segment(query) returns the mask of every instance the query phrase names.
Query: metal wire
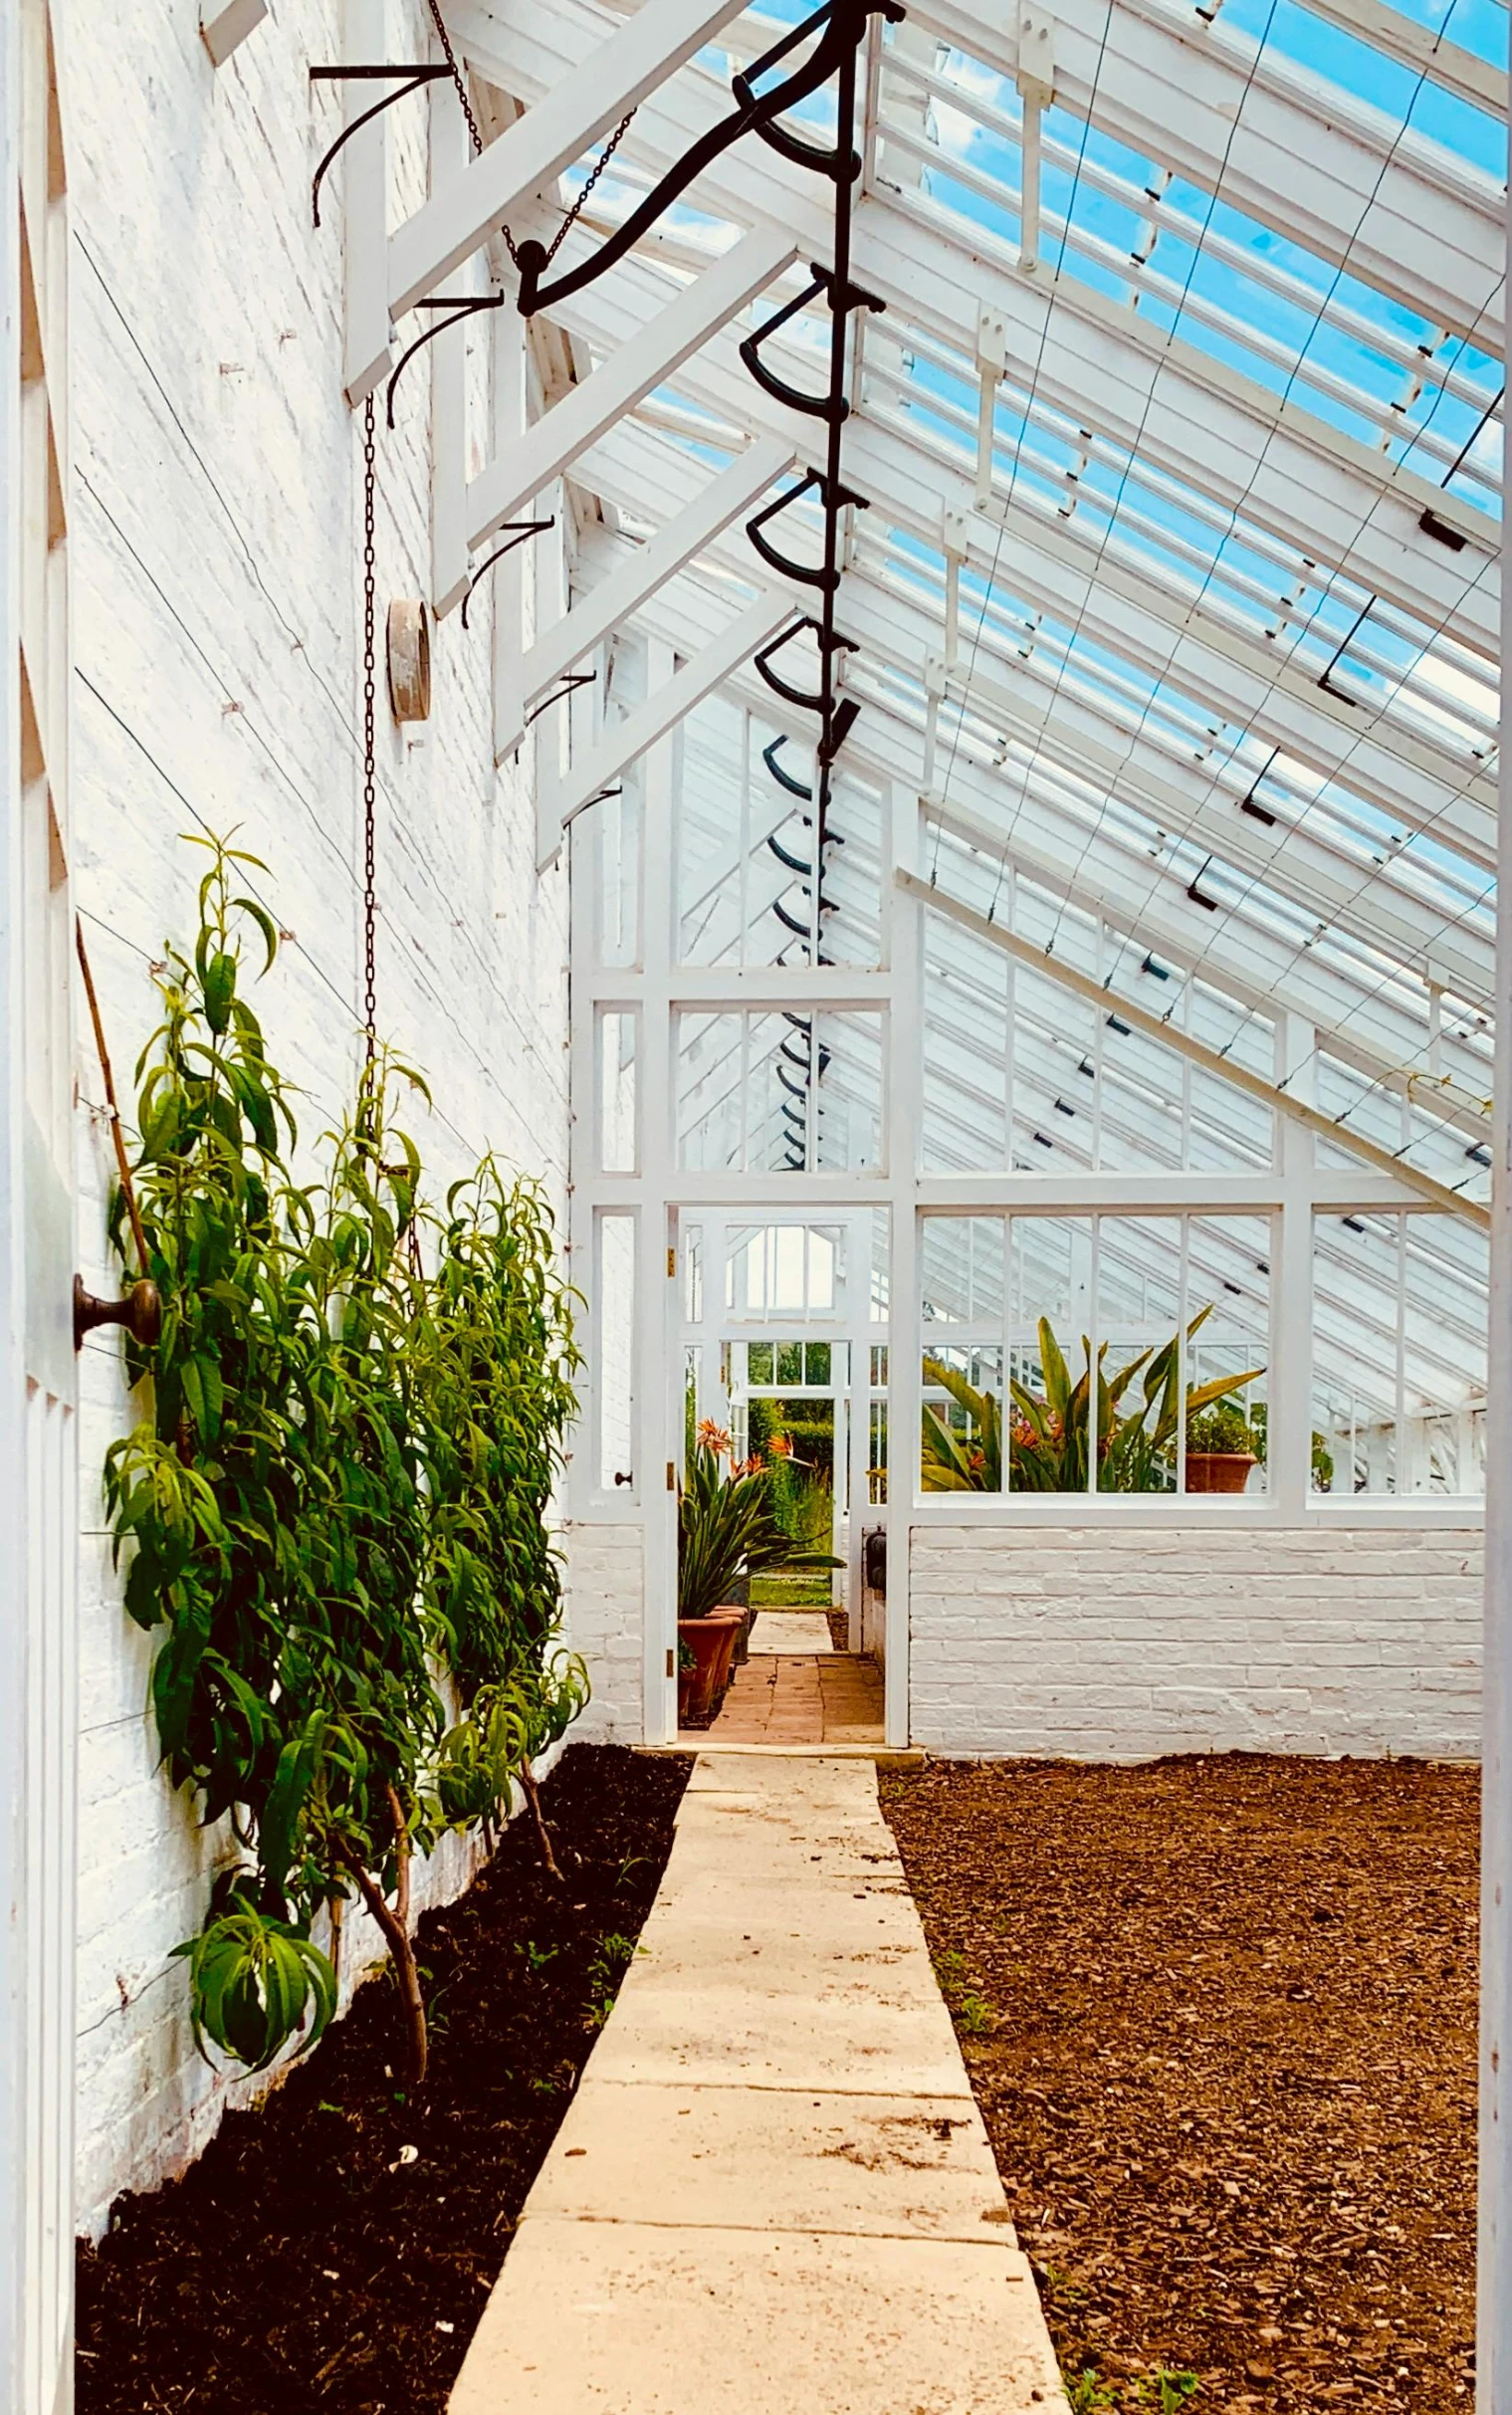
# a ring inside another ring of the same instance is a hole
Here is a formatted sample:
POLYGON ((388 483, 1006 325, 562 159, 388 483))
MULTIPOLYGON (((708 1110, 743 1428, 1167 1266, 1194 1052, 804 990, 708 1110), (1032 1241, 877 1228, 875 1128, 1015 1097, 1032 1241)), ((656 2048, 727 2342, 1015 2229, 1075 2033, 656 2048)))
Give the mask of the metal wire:
POLYGON ((364 952, 364 1025, 366 1062, 371 1066, 376 1050, 375 944, 375 804, 376 782, 375 732, 375 635, 376 613, 375 549, 375 400, 370 393, 364 403, 363 462, 364 466, 363 622, 363 823, 364 854, 363 921, 364 952))
MULTIPOLYGON (((566 213, 545 253, 545 266, 553 260, 611 160, 635 114, 634 108, 621 120, 566 213)), ((485 149, 482 133, 440 5, 440 0, 428 0, 429 9, 468 127, 475 157, 485 149)), ((500 230, 514 265, 520 266, 516 242, 508 223, 500 221, 500 230)))

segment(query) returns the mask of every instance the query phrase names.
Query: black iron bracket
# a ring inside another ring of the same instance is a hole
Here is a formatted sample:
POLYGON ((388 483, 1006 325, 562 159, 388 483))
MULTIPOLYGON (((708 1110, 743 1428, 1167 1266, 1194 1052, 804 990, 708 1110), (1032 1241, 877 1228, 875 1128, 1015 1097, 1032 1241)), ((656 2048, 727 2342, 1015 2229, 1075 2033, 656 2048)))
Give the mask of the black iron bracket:
POLYGON ((784 769, 774 759, 787 742, 785 735, 778 735, 762 751, 762 759, 773 779, 787 792, 804 802, 812 802, 813 789, 784 769))
POLYGON ((821 714, 825 713, 830 675, 829 657, 835 650, 855 651, 857 642, 824 627, 822 623, 809 616, 793 623, 753 657, 754 666, 771 691, 797 708, 821 714), (805 631, 812 634, 821 651, 824 687, 818 694, 799 690, 771 669, 772 658, 805 631))
POLYGON ((472 596, 483 577, 502 558, 533 536, 546 532, 554 526, 554 515, 545 519, 522 524, 504 524, 494 533, 508 536, 509 542, 499 547, 484 561, 471 578, 461 609, 461 622, 464 629, 469 628, 469 609, 472 596))
POLYGON ((435 81, 448 77, 451 70, 444 64, 416 66, 411 64, 389 65, 349 64, 310 68, 308 77, 312 85, 324 82, 372 81, 406 79, 399 90, 389 93, 350 121, 325 152, 315 171, 312 188, 313 221, 317 228, 321 227, 320 196, 324 177, 343 147, 360 128, 399 101, 435 81))
POLYGON ((818 490, 825 513, 849 506, 862 510, 870 508, 867 499, 843 487, 831 498, 826 477, 818 471, 809 471, 800 484, 784 492, 746 523, 746 534, 753 547, 772 570, 800 582, 832 593, 842 575, 838 566, 797 564, 780 551, 763 533, 766 526, 812 490, 818 490))
POLYGON ((597 676, 596 671, 582 672, 569 672, 565 674, 561 685, 537 704, 526 717, 525 727, 529 726, 551 706, 565 699, 577 689, 593 683, 597 676))
POLYGON ((386 425, 390 431, 394 428, 394 393, 400 376, 411 359, 435 338, 472 316, 502 308, 506 298, 501 292, 479 297, 447 297, 423 298, 414 305, 417 310, 449 310, 454 314, 451 318, 431 324, 402 353, 388 381, 386 392, 386 425))
POLYGON ((589 259, 543 285, 548 248, 532 237, 518 245, 519 311, 526 319, 550 308, 592 283, 638 243, 696 178, 747 132, 755 131, 775 144, 808 165, 821 166, 826 155, 775 126, 779 115, 816 92, 858 48, 870 17, 880 13, 896 23, 905 13, 898 0, 825 0, 825 4, 796 26, 749 69, 732 81, 738 107, 701 136, 589 259), (822 34, 807 62, 759 97, 753 87, 804 39, 822 27, 822 34))

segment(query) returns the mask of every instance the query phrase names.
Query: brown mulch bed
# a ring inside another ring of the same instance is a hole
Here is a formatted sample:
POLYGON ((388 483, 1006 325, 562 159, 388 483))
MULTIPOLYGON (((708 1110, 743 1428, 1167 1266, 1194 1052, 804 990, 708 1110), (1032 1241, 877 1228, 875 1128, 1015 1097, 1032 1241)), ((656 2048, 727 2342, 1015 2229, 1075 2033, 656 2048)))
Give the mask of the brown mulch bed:
POLYGON ((660 1881, 690 1761, 602 1747, 570 1749, 541 1792, 565 1884, 546 1878, 528 1819, 513 1823, 488 1869, 460 1902, 421 1921, 418 1950, 432 2022, 431 2069, 423 2101, 406 2102, 387 2073, 398 2048, 397 2000, 386 1979, 364 1985, 348 2015, 258 2112, 233 2113, 188 2175, 153 2195, 118 2199, 107 2239, 79 2256, 79 2415, 129 2415, 212 2407, 228 2415, 441 2415, 526 2196, 561 2119, 660 1881))
POLYGON ((1473 2389, 1477 1775, 1428 1765, 1227 1755, 1121 1768, 1052 1764, 945 1765, 882 1778, 882 1789, 1024 2247, 1033 2260, 1074 2408, 1131 2410, 1165 2406, 1216 2411, 1391 2407, 1428 2415, 1466 2409, 1473 2389))

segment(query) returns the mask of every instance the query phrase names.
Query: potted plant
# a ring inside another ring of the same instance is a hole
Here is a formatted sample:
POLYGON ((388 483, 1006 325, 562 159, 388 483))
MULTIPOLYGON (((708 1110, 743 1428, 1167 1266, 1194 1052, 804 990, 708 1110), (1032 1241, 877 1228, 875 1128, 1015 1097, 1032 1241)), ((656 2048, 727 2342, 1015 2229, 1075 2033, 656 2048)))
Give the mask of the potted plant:
POLYGON ((748 1613, 729 1599, 741 1581, 778 1567, 815 1568, 839 1565, 832 1555, 797 1551, 777 1520, 771 1501, 769 1474, 758 1456, 735 1464, 730 1434, 707 1420, 699 1428, 686 1480, 679 1493, 678 1651, 680 1724, 706 1724, 716 1714, 729 1677, 737 1636, 748 1613))
POLYGON ((1236 1493, 1244 1491, 1250 1472, 1260 1458, 1243 1406, 1233 1401, 1222 1401, 1202 1412, 1188 1417, 1187 1427, 1186 1488, 1188 1492, 1236 1493))

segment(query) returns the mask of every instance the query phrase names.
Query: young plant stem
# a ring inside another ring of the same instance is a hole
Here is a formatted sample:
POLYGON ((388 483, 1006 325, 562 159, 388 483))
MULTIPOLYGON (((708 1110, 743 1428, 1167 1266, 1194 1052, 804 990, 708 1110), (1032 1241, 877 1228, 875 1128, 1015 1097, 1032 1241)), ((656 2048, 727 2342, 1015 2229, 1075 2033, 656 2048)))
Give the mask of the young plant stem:
POLYGON ((554 1881, 561 1882, 561 1873, 555 1859, 549 1835, 540 1806, 539 1791, 529 1760, 521 1762, 520 1775, 540 1841, 544 1866, 554 1881))
POLYGON ((384 1936, 393 1961, 405 2014, 408 2058, 405 2074, 406 2088, 417 2091, 425 2080, 428 2056, 426 2019, 414 1954, 407 1923, 409 1900, 409 1839, 395 1793, 390 1785, 388 1793, 395 1826, 398 1872, 395 1908, 390 1908, 378 1884, 343 1841, 335 1841, 338 1856, 353 1875, 367 1907, 384 1936))
POLYGON ((127 1210, 137 1257, 137 1273, 144 1276, 148 1267, 147 1249, 125 1148, 114 1088, 112 1070, 96 989, 81 923, 76 915, 76 947, 86 991, 105 1087, 112 1141, 122 1193, 127 1210))

